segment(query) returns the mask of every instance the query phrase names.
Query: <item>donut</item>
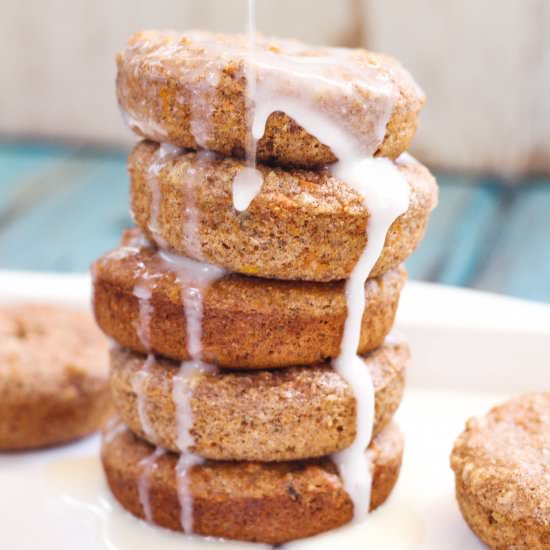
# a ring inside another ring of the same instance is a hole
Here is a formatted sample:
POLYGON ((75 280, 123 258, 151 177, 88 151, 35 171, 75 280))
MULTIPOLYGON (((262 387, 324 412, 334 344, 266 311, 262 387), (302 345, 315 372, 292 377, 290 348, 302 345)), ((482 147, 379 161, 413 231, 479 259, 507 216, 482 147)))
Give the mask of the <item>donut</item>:
MULTIPOLYGON (((209 285, 203 292, 202 337, 202 356, 205 361, 224 367, 244 369, 274 368, 287 366, 315 364, 338 355, 347 312, 344 282, 321 283, 271 280, 232 274, 227 274, 209 285)), ((188 286, 162 259, 157 249, 141 239, 138 232, 129 231, 123 239, 122 245, 96 261, 93 267, 94 279, 94 312, 99 327, 120 345, 141 353, 150 352, 180 361, 191 358, 187 349, 187 324, 182 286, 188 286), (149 310, 145 318, 136 291, 144 283, 150 291, 149 310), (140 333, 144 323, 149 334, 145 344, 140 333)), ((393 324, 401 290, 406 280, 406 271, 401 267, 366 282, 366 297, 359 353, 366 353, 381 345, 393 324)))
MULTIPOLYGON (((238 212, 233 206, 232 187, 234 178, 244 165, 238 160, 205 158, 196 152, 171 155, 159 164, 159 145, 149 142, 140 142, 129 155, 131 210, 137 225, 163 248, 243 274, 269 278, 326 282, 348 278, 367 244, 367 226, 369 215, 363 197, 346 183, 325 172, 291 171, 265 166, 258 167, 264 176, 263 187, 245 212, 238 212)), ((376 277, 397 266, 411 254, 423 238, 431 210, 436 206, 438 194, 437 183, 427 169, 410 157, 404 157, 396 165, 410 187, 409 209, 393 223, 387 235, 384 249, 370 275, 376 277)))
MULTIPOLYGON (((196 31, 183 34, 167 31, 141 31, 131 37, 125 49, 117 55, 117 76, 116 87, 119 106, 129 127, 139 135, 160 143, 170 143, 183 148, 211 150, 227 156, 244 157, 249 134, 248 107, 255 108, 247 99, 247 59, 253 63, 259 90, 268 84, 272 98, 283 98, 286 104, 300 100, 353 136, 363 153, 395 158, 407 149, 415 133, 419 114, 426 97, 406 70, 391 57, 358 50, 315 48, 298 42, 259 38, 256 47, 256 63, 249 57, 245 37, 237 35, 227 35, 196 31), (297 77, 317 62, 325 79, 297 77), (292 66, 280 66, 288 61, 290 55, 292 66)), ((268 116, 262 136, 257 145, 258 161, 283 165, 314 168, 337 161, 336 154, 322 142, 322 136, 314 136, 284 111, 290 110, 280 102, 279 108, 268 116)), ((277 109, 277 99, 268 102, 277 109)))
POLYGON ((108 383, 108 348, 106 340, 95 326, 89 313, 59 306, 28 303, 0 307, 0 450, 24 450, 56 445, 80 438, 98 430, 112 413, 108 383))
MULTIPOLYGON (((193 380, 191 406, 193 425, 191 431, 194 441, 191 451, 208 459, 223 460, 285 461, 319 457, 341 451, 353 443, 356 435, 356 417, 355 400, 351 388, 328 363, 315 366, 256 371, 220 371, 214 374, 206 374, 193 380)), ((154 357, 152 361, 143 356, 120 348, 111 350, 111 367, 110 382, 114 405, 122 421, 135 433, 152 444, 177 452, 177 415, 173 397, 174 377, 178 373, 179 363, 154 357), (137 391, 136 377, 142 377, 137 391), (145 426, 140 415, 145 415, 145 426)), ((372 377, 375 391, 375 415, 373 435, 380 433, 390 421, 402 398, 409 355, 408 345, 395 340, 364 356, 365 366, 372 377)))
MULTIPOLYGON (((353 504, 345 490, 333 462, 328 458, 313 460, 276 463, 227 461, 207 461, 193 468, 188 474, 189 493, 192 498, 193 532, 200 535, 274 544, 310 536, 339 527, 350 521, 353 516, 353 504)), ((102 452, 102 463, 111 492, 122 507, 136 516, 168 529, 182 531, 180 516, 181 510, 176 478, 178 455, 168 452, 153 457, 156 448, 136 437, 130 430, 124 429, 103 437, 102 452), (148 456, 154 461, 144 481, 143 462, 148 456), (140 494, 143 480, 147 485, 147 512, 140 494)), ((396 425, 391 424, 368 446, 374 475, 369 509, 374 510, 387 500, 398 478, 403 450, 403 439, 396 425)))
POLYGON ((476 535, 492 550, 547 550, 550 546, 550 392, 537 392, 520 396, 492 409, 485 417, 469 419, 464 431, 456 441, 451 457, 451 465, 456 477, 456 494, 458 503, 465 520, 476 535))

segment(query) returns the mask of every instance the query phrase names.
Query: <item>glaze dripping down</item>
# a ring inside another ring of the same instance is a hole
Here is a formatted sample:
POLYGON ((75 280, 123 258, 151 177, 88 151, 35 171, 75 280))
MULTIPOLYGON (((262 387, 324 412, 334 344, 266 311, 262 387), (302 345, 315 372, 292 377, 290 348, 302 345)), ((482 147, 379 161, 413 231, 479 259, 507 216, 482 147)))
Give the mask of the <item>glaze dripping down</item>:
MULTIPOLYGON (((257 53, 257 48, 251 47, 252 56, 245 58, 245 73, 247 80, 249 134, 247 152, 248 165, 236 176, 233 186, 234 203, 237 210, 244 210, 261 190, 262 175, 251 161, 252 156, 256 154, 257 144, 264 134, 267 121, 274 112, 284 112, 310 134, 329 147, 341 163, 372 157, 385 135, 387 124, 391 116, 398 93, 389 76, 364 68, 363 81, 342 81, 339 71, 340 65, 350 53, 338 49, 324 48, 321 55, 315 56, 302 55, 286 56, 268 51, 257 53), (365 88, 376 87, 377 104, 370 106, 372 112, 368 117, 370 133, 359 138, 342 122, 340 114, 325 110, 317 98, 325 96, 336 96, 343 93, 353 96, 358 94, 357 88, 361 89, 361 82, 365 88), (365 84, 365 73, 370 75, 365 84)), ((257 36, 249 30, 249 38, 254 44, 257 36)))
MULTIPOLYGON (((346 182, 358 195, 368 213, 367 244, 346 284, 348 316, 345 323, 340 354, 333 362, 334 367, 352 387, 357 402, 357 435, 353 445, 333 457, 353 503, 355 519, 363 519, 368 512, 372 482, 368 457, 365 451, 371 439, 374 416, 374 391, 368 370, 357 354, 365 297, 364 285, 383 248, 387 233, 395 219, 408 209, 409 189, 396 162, 374 156, 384 139, 399 93, 389 69, 384 71, 364 52, 335 48, 316 48, 314 52, 297 42, 266 39, 255 34, 254 22, 254 0, 249 0, 248 37, 213 42, 208 33, 188 32, 182 40, 169 40, 149 52, 149 63, 165 59, 185 59, 181 73, 177 63, 166 63, 166 71, 172 71, 191 85, 196 81, 201 81, 200 98, 212 98, 228 63, 233 63, 246 82, 246 160, 232 182, 233 205, 239 213, 247 210, 261 191, 263 176, 256 166, 258 144, 273 113, 282 112, 332 152, 338 161, 328 168, 332 176, 346 182)), ((202 360, 201 337, 204 293, 211 283, 224 273, 217 268, 161 252, 162 264, 176 275, 181 285, 186 318, 188 348, 190 360, 183 363, 174 379, 173 396, 176 406, 178 426, 178 446, 181 452, 177 473, 184 531, 191 532, 193 522, 189 486, 189 470, 202 459, 190 452, 193 446, 191 397, 195 378, 213 369, 202 360)), ((149 231, 162 249, 167 247, 159 232, 160 210, 159 175, 163 165, 179 150, 163 144, 149 174, 151 197, 149 231)), ((199 103, 194 95, 190 101, 194 109, 190 129, 197 145, 206 148, 210 142, 210 112, 208 102, 199 103)), ((183 229, 187 249, 200 258, 199 224, 194 203, 190 198, 186 225, 183 229)), ((189 179, 201 174, 187 174, 189 179)))
POLYGON ((260 193, 263 183, 263 175, 256 167, 256 158, 258 137, 254 133, 252 129, 254 122, 254 102, 256 97, 257 81, 255 64, 256 50, 255 5, 255 0, 248 0, 247 34, 249 50, 247 60, 244 64, 244 72, 246 79, 246 96, 245 101, 249 102, 246 112, 248 130, 246 140, 246 166, 242 167, 233 180, 232 192, 234 208, 240 212, 247 210, 254 198, 260 193))
POLYGON ((409 202, 409 187, 399 171, 393 163, 386 159, 365 158, 352 161, 341 161, 334 167, 333 171, 362 195, 369 214, 367 227, 368 243, 346 284, 346 297, 348 314, 346 319, 339 357, 333 361, 333 365, 354 390, 357 406, 357 434, 354 443, 346 449, 334 455, 333 458, 344 480, 344 484, 354 503, 354 516, 357 521, 363 519, 368 512, 370 503, 370 490, 372 483, 369 460, 365 451, 371 439, 374 419, 374 391, 371 377, 363 361, 357 354, 361 332, 361 323, 364 312, 365 296, 365 283, 383 249, 387 233, 395 219, 407 210, 409 202))
POLYGON ((178 148, 163 142, 155 153, 147 174, 147 179, 151 198, 150 201, 150 214, 148 228, 155 241, 160 247, 167 248, 167 241, 162 237, 162 233, 160 225, 161 205, 161 185, 160 180, 162 171, 170 160, 178 156, 182 151, 178 148))
MULTIPOLYGON (((192 434, 193 419, 191 403, 194 384, 203 373, 216 371, 214 367, 202 361, 202 345, 201 341, 203 309, 203 295, 210 284, 225 273, 222 269, 181 256, 177 256, 165 251, 159 251, 155 266, 148 269, 141 264, 133 292, 138 300, 139 314, 136 330, 142 345, 148 354, 142 368, 136 372, 132 380, 132 387, 136 396, 136 405, 141 426, 147 438, 154 441, 156 437, 147 414, 147 401, 145 386, 149 377, 149 370, 155 359, 150 347, 152 322, 154 310, 152 299, 155 286, 162 277, 175 277, 181 288, 182 305, 186 320, 187 346, 190 360, 182 362, 179 371, 173 378, 172 394, 176 409, 177 431, 177 444, 181 453, 176 470, 181 509, 181 524, 186 533, 193 533, 193 501, 189 487, 189 472, 193 466, 201 463, 203 459, 190 451, 194 442, 192 434)), ((157 460, 165 451, 158 448, 141 462, 138 486, 139 498, 147 518, 150 511, 149 496, 149 478, 157 460)), ((184 230, 186 238, 191 245, 197 242, 197 228, 193 221, 198 219, 195 212, 188 212, 188 222, 184 230)), ((128 242, 124 248, 124 254, 137 254, 147 243, 140 234, 128 242)), ((190 201, 187 208, 194 208, 194 201, 190 201)), ((209 155, 205 153, 205 162, 209 161, 209 155)))
MULTIPOLYGON (((374 420, 374 391, 371 377, 361 358, 357 355, 365 300, 365 283, 383 249, 387 233, 395 219, 407 210, 409 202, 409 187, 395 164, 388 159, 372 157, 383 140, 397 97, 397 90, 387 75, 371 71, 368 86, 376 86, 378 102, 368 107, 372 109, 368 138, 361 140, 335 116, 321 107, 315 98, 344 91, 352 95, 361 82, 333 77, 338 73, 338 65, 352 53, 336 49, 324 49, 320 56, 295 55, 286 56, 264 52, 262 56, 247 57, 245 62, 247 79, 254 81, 247 85, 249 109, 248 119, 252 119, 249 154, 255 153, 257 141, 263 136, 268 118, 273 112, 282 111, 308 132, 330 148, 339 161, 329 168, 332 174, 352 187, 361 197, 368 212, 367 245, 346 284, 347 314, 339 357, 333 361, 333 366, 352 387, 357 405, 357 436, 352 446, 333 456, 347 491, 353 501, 355 521, 364 519, 369 509, 372 482, 371 467, 366 451, 371 439, 374 420)), ((247 207, 261 188, 261 184, 254 184, 254 173, 245 169, 234 179, 233 192, 235 207, 240 210, 247 207)), ((249 16, 252 12, 254 1, 249 0, 249 16)), ((249 40, 256 40, 249 27, 249 40)))
POLYGON ((193 533, 193 502, 189 482, 189 474, 192 468, 204 461, 201 457, 191 452, 194 441, 192 433, 193 415, 191 403, 193 388, 200 376, 217 371, 216 367, 202 361, 202 341, 203 295, 211 283, 223 276, 224 271, 218 267, 196 261, 186 257, 174 255, 160 250, 159 254, 162 263, 167 269, 175 274, 180 285, 186 320, 187 348, 191 359, 181 363, 178 373, 173 378, 172 394, 176 409, 177 443, 180 454, 176 469, 176 475, 181 511, 181 525, 186 534, 193 533))
POLYGON ((150 499, 150 480, 156 466, 157 460, 165 453, 164 449, 157 447, 154 452, 141 460, 138 464, 140 471, 138 482, 138 496, 144 512, 145 519, 150 523, 154 523, 150 499))

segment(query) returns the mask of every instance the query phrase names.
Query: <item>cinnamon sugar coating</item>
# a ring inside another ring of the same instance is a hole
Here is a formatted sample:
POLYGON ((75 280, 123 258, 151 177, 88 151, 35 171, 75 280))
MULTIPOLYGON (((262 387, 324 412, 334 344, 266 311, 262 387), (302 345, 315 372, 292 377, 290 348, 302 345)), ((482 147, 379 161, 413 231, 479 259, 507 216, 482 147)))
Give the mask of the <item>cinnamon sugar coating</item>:
POLYGON ((500 406, 493 408, 485 417, 469 419, 466 429, 456 442, 451 457, 451 464, 456 476, 457 498, 464 518, 479 538, 493 550, 547 550, 550 546, 550 392, 528 394, 514 398, 500 406))
MULTIPOLYGON (((232 274, 227 275, 209 285, 203 294, 202 355, 205 361, 224 367, 254 369, 313 364, 338 355, 347 311, 344 282, 321 283, 271 280, 232 274)), ((186 321, 181 282, 159 262, 157 250, 153 246, 141 243, 131 244, 138 232, 127 232, 122 246, 107 254, 94 263, 94 309, 98 326, 110 337, 123 346, 142 353, 147 352, 139 336, 140 318, 139 302, 134 293, 136 285, 147 273, 152 292, 149 344, 152 352, 180 361, 188 359, 186 321)), ((366 282, 366 299, 359 352, 365 353, 381 345, 393 324, 400 293, 406 279, 405 269, 400 268, 366 282)))
POLYGON ((59 444, 85 436, 99 429, 111 412, 108 378, 107 342, 94 325, 92 318, 88 313, 64 307, 41 304, 17 304, 0 308, 0 450, 23 450, 59 444))
MULTIPOLYGON (((195 153, 177 155, 156 166, 158 145, 150 142, 140 142, 129 156, 131 208, 136 223, 146 234, 174 252, 211 263, 237 273, 279 279, 305 280, 321 282, 348 278, 367 244, 367 226, 369 214, 362 196, 343 181, 329 175, 327 171, 316 172, 299 170, 290 171, 258 165, 265 178, 262 189, 244 213, 236 212, 232 200, 233 177, 244 167, 242 163, 233 159, 203 159, 195 153), (191 235, 185 233, 190 224, 189 211, 196 211, 197 230, 191 235), (153 210, 151 185, 158 185, 159 208, 153 210), (151 183, 151 168, 159 172, 151 183), (158 235, 149 228, 158 226, 158 235)), ((409 209, 394 222, 389 230, 384 248, 370 276, 376 277, 397 266, 411 254, 423 238, 431 210, 436 206, 438 194, 437 184, 427 169, 407 156, 396 163, 411 189, 409 209)))
MULTIPOLYGON (((216 374, 205 374, 193 380, 191 406, 193 418, 192 434, 194 441, 192 452, 212 460, 238 460, 283 461, 319 457, 337 452, 351 445, 356 435, 356 407, 352 389, 328 363, 315 366, 256 371, 221 371, 216 374)), ((139 418, 138 401, 133 383, 137 374, 144 370, 145 357, 120 348, 111 350, 111 369, 110 382, 114 405, 121 419, 137 435, 155 445, 178 452, 176 410, 173 397, 173 378, 178 372, 181 364, 159 358, 148 364, 147 374, 141 386, 143 408, 152 433, 147 433, 139 418)), ((384 345, 364 357, 365 367, 372 377, 375 390, 375 418, 373 432, 374 437, 389 423, 402 398, 409 355, 408 346, 397 342, 384 345)))
MULTIPOLYGON (((142 31, 131 37, 126 48, 117 55, 117 95, 120 108, 130 128, 139 135, 155 141, 192 149, 202 148, 217 152, 225 156, 244 157, 248 137, 246 81, 245 60, 250 52, 244 36, 218 34, 196 31, 180 34, 168 31, 142 31)), ((349 133, 366 153, 394 158, 407 149, 415 133, 420 110, 425 102, 425 96, 407 71, 393 58, 360 50, 333 49, 308 46, 299 42, 260 38, 256 46, 256 69, 259 86, 270 82, 276 95, 292 101, 307 96, 307 104, 336 122, 349 133), (317 60, 324 79, 299 77, 317 60)), ((283 111, 275 111, 268 117, 263 136, 258 142, 257 159, 261 162, 304 167, 319 167, 337 160, 334 153, 318 139, 309 133, 283 111)))
MULTIPOLYGON (((332 462, 326 459, 273 463, 208 461, 193 468, 189 475, 189 487, 193 502, 194 534, 272 544, 281 544, 288 541, 314 535, 343 525, 353 518, 353 505, 332 462)), ((156 449, 135 437, 128 429, 110 438, 104 436, 102 448, 102 461, 109 486, 114 496, 126 510, 143 519, 145 515, 138 494, 138 482, 141 472, 138 463, 156 449)), ((399 474, 403 449, 403 439, 397 427, 393 423, 377 437, 369 447, 373 463, 373 484, 370 509, 374 510, 389 497, 399 474)), ((167 453, 157 459, 150 481, 150 503, 155 525, 178 531, 182 530, 180 522, 180 507, 176 485, 176 472, 177 454, 167 453)))

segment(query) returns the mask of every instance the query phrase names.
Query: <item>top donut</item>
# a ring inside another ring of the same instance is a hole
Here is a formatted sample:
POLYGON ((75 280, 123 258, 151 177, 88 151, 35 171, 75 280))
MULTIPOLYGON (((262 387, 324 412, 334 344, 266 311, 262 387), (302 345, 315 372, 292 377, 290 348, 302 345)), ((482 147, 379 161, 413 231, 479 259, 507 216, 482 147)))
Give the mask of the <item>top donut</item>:
POLYGON ((407 149, 416 129, 419 112, 426 98, 407 71, 393 58, 359 49, 313 47, 294 41, 258 37, 253 46, 244 36, 194 31, 182 34, 168 31, 143 31, 131 37, 125 49, 117 55, 117 97, 123 116, 133 131, 151 140, 190 149, 208 149, 224 155, 243 158, 250 145, 251 128, 259 139, 256 154, 257 161, 295 167, 313 168, 338 161, 336 154, 323 142, 322 134, 336 133, 353 142, 361 154, 396 158, 407 149))

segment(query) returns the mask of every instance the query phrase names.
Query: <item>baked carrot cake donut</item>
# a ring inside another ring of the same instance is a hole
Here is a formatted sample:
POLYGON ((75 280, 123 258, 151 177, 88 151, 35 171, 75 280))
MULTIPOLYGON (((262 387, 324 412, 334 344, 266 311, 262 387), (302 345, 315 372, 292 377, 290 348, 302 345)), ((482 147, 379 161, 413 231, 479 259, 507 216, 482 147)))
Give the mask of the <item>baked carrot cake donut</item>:
MULTIPOLYGON (((348 278, 367 244, 367 226, 369 215, 364 198, 346 183, 327 173, 257 166, 264 176, 263 187, 245 212, 238 212, 233 205, 232 190, 234 178, 245 165, 234 159, 212 158, 209 154, 168 152, 152 142, 140 142, 129 156, 131 209, 137 225, 163 248, 243 274, 280 279, 319 281, 338 280, 348 278)), ((409 209, 393 223, 387 235, 384 248, 370 276, 375 277, 397 266, 411 254, 423 237, 431 210, 436 206, 438 193, 437 184, 427 169, 410 157, 399 158, 396 165, 410 188, 409 209)), ((379 185, 386 185, 382 178, 379 185)))
MULTIPOLYGON (((356 413, 355 400, 351 388, 328 363, 314 366, 255 371, 221 371, 196 377, 192 383, 191 407, 193 422, 191 432, 194 442, 191 452, 213 460, 238 460, 283 461, 319 457, 340 451, 352 444, 356 435, 356 413)), ((110 381, 114 405, 121 419, 135 433, 153 444, 177 452, 177 415, 174 400, 174 378, 178 373, 181 364, 164 359, 142 356, 120 348, 111 350, 111 370, 110 381)), ((382 346, 364 357, 365 366, 373 380, 375 392, 375 416, 373 434, 377 435, 388 424, 399 405, 403 394, 409 351, 405 343, 395 340, 382 346)))
MULTIPOLYGON (((338 355, 347 312, 344 282, 321 283, 271 280, 226 273, 203 290, 202 319, 202 356, 205 361, 225 367, 258 369, 313 364, 338 355)), ((150 352, 181 361, 189 359, 185 294, 192 288, 192 282, 186 281, 187 271, 194 267, 184 264, 179 268, 140 236, 138 231, 127 232, 122 246, 100 258, 94 265, 94 309, 98 326, 120 345, 142 353, 150 352)), ((364 353, 376 348, 383 342, 393 323, 400 293, 406 279, 405 269, 399 268, 366 282, 366 298, 359 352, 364 353)))
POLYGON ((300 125, 299 114, 315 111, 322 117, 324 128, 332 126, 349 135, 363 155, 378 155, 394 158, 407 149, 416 129, 419 112, 426 100, 423 93, 406 70, 395 60, 387 56, 359 50, 313 47, 294 41, 258 37, 253 55, 244 36, 216 34, 203 31, 195 31, 182 34, 166 31, 146 31, 136 33, 117 57, 117 95, 120 108, 130 128, 140 135, 154 141, 192 149, 207 149, 227 156, 244 157, 249 137, 249 109, 253 108, 257 118, 253 123, 258 134, 257 159, 262 162, 305 167, 317 167, 336 161, 337 154, 300 125), (247 98, 247 80, 255 81, 254 105, 247 98))
POLYGON ((492 550, 547 550, 550 546, 550 392, 526 394, 515 398, 491 410, 485 417, 469 420, 463 433, 456 442, 451 457, 451 464, 456 476, 456 495, 464 518, 476 535, 492 550))
POLYGON ((59 444, 85 436, 99 429, 111 412, 108 382, 108 358, 107 341, 96 328, 89 313, 74 310, 64 307, 41 304, 19 304, 0 307, 0 450, 22 450, 59 444))
MULTIPOLYGON (((102 461, 109 486, 114 496, 123 507, 134 515, 165 528, 182 531, 182 519, 186 519, 195 534, 274 544, 310 536, 344 525, 353 518, 353 505, 343 486, 334 464, 328 458, 313 460, 276 463, 207 461, 193 468, 188 475, 188 489, 185 500, 181 498, 176 477, 178 455, 160 451, 134 436, 130 431, 117 429, 103 436, 102 461), (191 513, 182 514, 180 498, 191 508, 191 513)), ((395 424, 391 424, 368 446, 374 472, 370 506, 371 511, 384 503, 391 493, 399 474, 403 449, 402 436, 395 424)))

